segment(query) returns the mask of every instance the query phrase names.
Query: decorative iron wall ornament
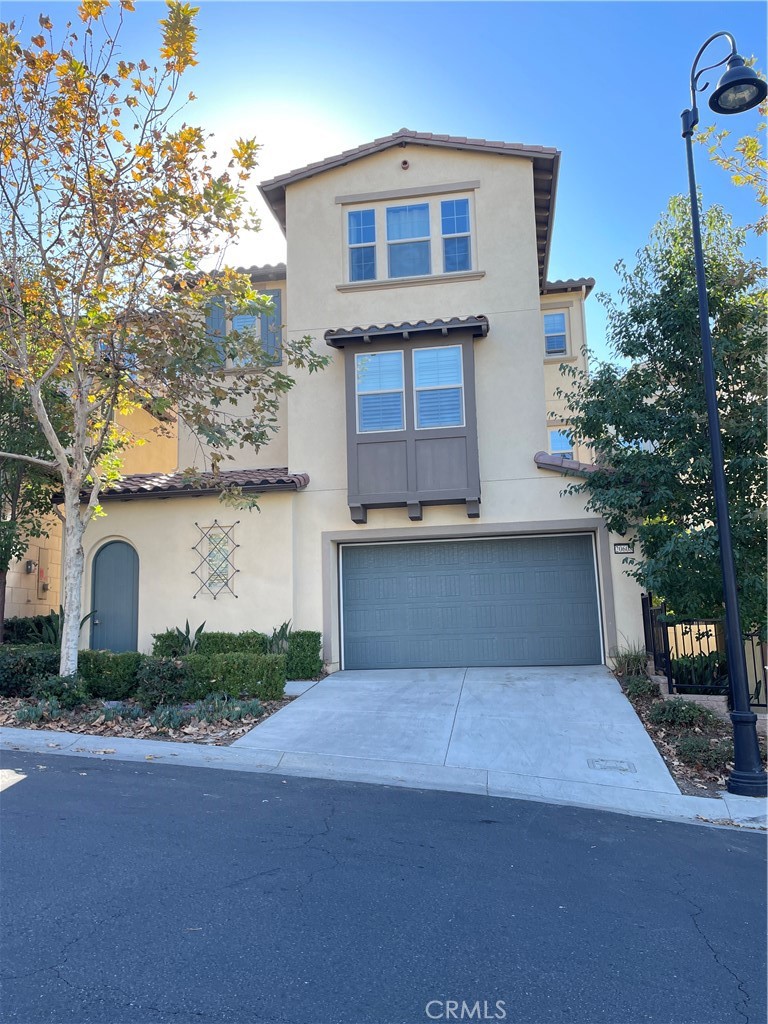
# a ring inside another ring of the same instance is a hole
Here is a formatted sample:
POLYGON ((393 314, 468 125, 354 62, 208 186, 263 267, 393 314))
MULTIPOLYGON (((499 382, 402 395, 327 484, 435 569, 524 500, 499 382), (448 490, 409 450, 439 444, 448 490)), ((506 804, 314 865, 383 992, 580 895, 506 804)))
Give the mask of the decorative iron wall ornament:
POLYGON ((234 542, 234 530, 239 521, 227 526, 220 524, 215 518, 211 526, 204 526, 194 523, 202 535, 192 549, 199 557, 199 564, 192 572, 201 583, 194 595, 193 600, 202 592, 210 594, 214 600, 223 593, 229 593, 236 597, 233 586, 234 579, 239 570, 234 567, 234 551, 240 546, 234 542))

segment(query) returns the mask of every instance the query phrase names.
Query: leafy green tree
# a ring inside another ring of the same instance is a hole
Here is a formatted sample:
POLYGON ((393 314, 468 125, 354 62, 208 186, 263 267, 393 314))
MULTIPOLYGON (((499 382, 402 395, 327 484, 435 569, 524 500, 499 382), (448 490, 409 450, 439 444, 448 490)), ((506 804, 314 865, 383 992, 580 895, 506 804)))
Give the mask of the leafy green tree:
MULTIPOLYGON (((570 429, 577 441, 592 450, 597 470, 567 490, 586 495, 587 507, 603 515, 612 531, 636 534, 640 549, 637 557, 627 559, 627 574, 665 600, 678 617, 722 617, 723 605, 705 401, 702 378, 696 290, 688 198, 674 197, 633 267, 617 264, 621 284, 617 301, 601 296, 608 311, 608 336, 615 360, 597 363, 589 373, 562 366, 569 383, 558 392, 570 402, 570 429)), ((765 268, 744 256, 745 230, 736 229, 721 208, 714 207, 703 213, 702 226, 712 325, 712 336, 743 628, 766 630, 766 539, 765 528, 766 410, 765 324, 767 299, 765 268)))
MULTIPOLYGON (((0 23, 0 372, 27 397, 51 454, 40 460, 20 451, 0 450, 0 457, 24 462, 57 475, 64 506, 62 675, 76 671, 84 556, 83 533, 92 515, 100 513, 99 493, 119 475, 120 449, 131 442, 117 415, 141 407, 159 414, 176 413, 208 444, 214 466, 234 446, 260 447, 274 432, 279 401, 294 381, 262 348, 255 329, 218 335, 205 322, 213 305, 230 313, 267 313, 272 309, 245 275, 223 269, 204 275, 199 268, 222 267, 228 242, 259 225, 245 201, 245 184, 256 165, 258 147, 252 139, 239 139, 223 160, 210 151, 203 131, 182 121, 180 108, 195 98, 180 93, 183 73, 196 63, 196 8, 178 0, 167 0, 156 64, 128 59, 120 33, 133 8, 132 0, 81 0, 78 26, 67 25, 56 37, 49 17, 39 16, 40 31, 25 39, 13 23, 0 23), (45 396, 51 386, 67 400, 68 420, 59 430, 45 396)), ((284 367, 313 371, 325 364, 308 337, 286 340, 282 349, 284 367)))
MULTIPOLYGON (((3 641, 7 579, 11 563, 25 553, 31 539, 47 535, 46 524, 53 512, 52 496, 56 481, 50 471, 32 463, 0 456, 0 645, 3 641)), ((0 386, 0 449, 23 453, 33 459, 50 460, 50 453, 36 420, 22 392, 6 383, 0 386)))

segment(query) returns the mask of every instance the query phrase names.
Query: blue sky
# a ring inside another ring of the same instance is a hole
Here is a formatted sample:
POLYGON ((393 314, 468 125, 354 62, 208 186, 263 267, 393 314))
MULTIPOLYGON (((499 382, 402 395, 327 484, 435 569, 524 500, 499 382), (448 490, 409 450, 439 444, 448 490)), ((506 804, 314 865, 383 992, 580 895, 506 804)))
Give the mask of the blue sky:
MULTIPOLYGON (((403 128, 551 146, 562 153, 549 277, 595 276, 598 290, 615 290, 614 264, 620 257, 631 262, 672 194, 686 190, 686 167, 679 115, 688 102, 690 65, 699 47, 714 31, 729 30, 743 55, 754 55, 765 69, 766 7, 762 2, 549 2, 279 2, 201 0, 198 27, 199 66, 185 79, 200 99, 188 109, 188 119, 214 132, 221 147, 238 135, 255 136, 262 144, 260 180, 403 128)), ((697 169, 706 204, 721 202, 740 224, 756 219, 753 194, 733 187, 724 172, 709 163, 704 149, 697 147, 697 169)), ((151 59, 165 5, 139 0, 124 40, 128 55, 151 59)), ((265 209, 263 231, 238 245, 232 263, 273 263, 285 258, 284 240, 265 209)), ((45 10, 57 24, 75 14, 72 2, 2 2, 2 18, 36 26, 38 12, 45 10)), ((604 314, 593 297, 588 304, 589 340, 598 354, 604 353, 604 314)), ((738 135, 753 132, 759 116, 755 111, 719 121, 738 135)), ((714 122, 705 99, 700 103, 703 125, 714 122)), ((722 40, 711 48, 714 61, 728 51, 722 40)), ((762 254, 753 240, 753 255, 762 254)))

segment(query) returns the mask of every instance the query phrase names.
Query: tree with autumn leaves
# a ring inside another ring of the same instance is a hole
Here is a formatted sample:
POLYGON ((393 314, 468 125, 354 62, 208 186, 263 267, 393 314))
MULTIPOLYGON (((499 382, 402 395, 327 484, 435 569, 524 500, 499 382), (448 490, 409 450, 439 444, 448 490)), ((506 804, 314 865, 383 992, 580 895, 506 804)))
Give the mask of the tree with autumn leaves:
MULTIPOLYGON (((121 31, 133 8, 131 0, 82 0, 78 25, 67 24, 58 35, 47 16, 39 17, 39 31, 26 40, 14 23, 0 23, 0 369, 31 409, 49 452, 0 451, 0 459, 20 461, 55 479, 63 504, 64 620, 60 671, 64 676, 76 672, 84 557, 83 534, 91 517, 100 514, 100 493, 119 476, 121 451, 132 442, 117 416, 140 407, 162 416, 179 415, 207 444, 214 468, 232 446, 265 444, 275 428, 278 401, 294 382, 262 349, 255 331, 232 332, 222 339, 210 335, 205 313, 215 301, 232 314, 270 312, 269 302, 254 290, 248 277, 223 267, 225 249, 242 231, 259 228, 246 202, 245 185, 256 164, 258 147, 253 139, 239 139, 221 168, 202 130, 183 121, 183 107, 195 97, 180 93, 183 74, 196 63, 195 7, 169 0, 160 27, 161 42, 158 61, 130 60, 121 51, 121 31), (64 403, 64 422, 52 414, 49 395, 64 403)), ((285 367, 315 370, 324 364, 307 337, 283 343, 285 367)))

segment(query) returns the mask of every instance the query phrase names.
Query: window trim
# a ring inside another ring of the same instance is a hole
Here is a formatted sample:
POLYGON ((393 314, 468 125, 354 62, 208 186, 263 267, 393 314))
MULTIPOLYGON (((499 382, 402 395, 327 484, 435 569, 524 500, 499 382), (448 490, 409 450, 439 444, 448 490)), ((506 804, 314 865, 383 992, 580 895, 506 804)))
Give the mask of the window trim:
POLYGON ((412 364, 413 422, 415 431, 436 431, 466 428, 465 385, 463 350, 462 345, 425 345, 418 347, 414 347, 412 351, 412 364), (457 385, 416 386, 416 359, 417 353, 425 351, 447 350, 450 349, 459 349, 459 363, 461 374, 461 383, 457 385), (420 427, 418 423, 418 393, 422 391, 454 389, 459 386, 461 394, 461 422, 447 425, 429 426, 420 427))
POLYGON ((569 309, 560 307, 542 308, 542 327, 544 339, 544 357, 547 359, 556 359, 559 357, 566 357, 570 355, 570 330, 569 309), (547 346, 547 341, 548 337, 556 337, 560 336, 560 332, 555 332, 547 334, 545 316, 559 314, 563 316, 564 322, 564 347, 562 350, 550 351, 547 346))
POLYGON ((354 373, 356 428, 356 434, 361 435, 390 434, 406 431, 407 425, 407 411, 405 394, 406 388, 404 349, 387 349, 382 351, 370 352, 356 352, 354 359, 354 373), (398 390, 388 389, 365 390, 361 392, 358 387, 358 376, 357 371, 358 359, 362 357, 368 358, 384 354, 400 354, 402 387, 398 390), (370 395, 372 394, 400 394, 402 401, 402 426, 394 428, 388 428, 381 430, 360 430, 360 408, 358 399, 362 395, 370 395))
POLYGON ((342 203, 343 281, 336 288, 340 291, 424 283, 436 280, 462 279, 469 275, 480 277, 485 273, 475 269, 478 265, 476 230, 475 192, 471 187, 458 191, 451 191, 451 186, 426 186, 420 190, 408 190, 408 196, 385 198, 348 197, 355 202, 342 203), (360 247, 363 243, 350 243, 349 213, 374 210, 374 269, 377 277, 352 281, 350 249, 360 247), (420 205, 428 207, 430 235, 390 241, 387 236, 387 209, 420 205), (429 248, 429 273, 394 277, 390 275, 390 246, 427 241, 429 248), (468 205, 469 233, 446 235, 442 231, 442 201, 466 199, 468 205), (445 238, 469 237, 469 270, 446 271, 444 245, 445 238))
POLYGON ((563 423, 548 426, 548 451, 550 455, 561 456, 570 460, 575 461, 575 447, 571 438, 570 442, 570 447, 568 451, 561 450, 559 451, 553 449, 552 436, 555 433, 563 435, 567 432, 567 424, 563 423))

